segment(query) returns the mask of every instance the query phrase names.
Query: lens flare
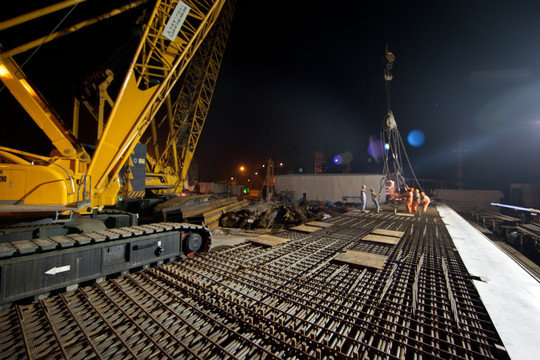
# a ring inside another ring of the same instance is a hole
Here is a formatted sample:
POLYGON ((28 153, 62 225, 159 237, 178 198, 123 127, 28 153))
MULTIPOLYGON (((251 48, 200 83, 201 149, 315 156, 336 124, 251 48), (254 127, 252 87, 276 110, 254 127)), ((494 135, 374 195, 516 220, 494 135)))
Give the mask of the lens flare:
POLYGON ((385 151, 385 147, 382 141, 377 139, 376 140, 372 140, 369 145, 367 150, 370 156, 374 158, 380 158, 384 157, 385 151))
POLYGON ((423 145, 425 140, 425 136, 423 132, 421 130, 415 129, 408 134, 408 135, 407 139, 409 144, 414 147, 419 147, 423 145))

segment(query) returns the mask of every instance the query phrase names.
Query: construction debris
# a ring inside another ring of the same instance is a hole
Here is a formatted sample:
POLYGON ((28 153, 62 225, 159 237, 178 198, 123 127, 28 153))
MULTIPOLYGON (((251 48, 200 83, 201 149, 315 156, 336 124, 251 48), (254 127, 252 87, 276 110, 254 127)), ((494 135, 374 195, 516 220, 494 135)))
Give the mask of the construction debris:
POLYGON ((197 224, 201 224, 211 230, 216 229, 219 224, 219 220, 222 214, 239 209, 247 205, 247 200, 239 200, 235 197, 224 198, 220 199, 212 196, 198 196, 185 198, 179 197, 173 198, 163 203, 156 206, 154 217, 163 221, 184 221, 197 224))
POLYGON ((259 228, 276 229, 288 228, 311 221, 319 221, 331 217, 328 211, 321 207, 301 206, 293 204, 281 204, 265 203, 261 202, 254 205, 246 206, 239 210, 227 212, 220 218, 220 225, 223 227, 233 227, 249 229, 259 228))

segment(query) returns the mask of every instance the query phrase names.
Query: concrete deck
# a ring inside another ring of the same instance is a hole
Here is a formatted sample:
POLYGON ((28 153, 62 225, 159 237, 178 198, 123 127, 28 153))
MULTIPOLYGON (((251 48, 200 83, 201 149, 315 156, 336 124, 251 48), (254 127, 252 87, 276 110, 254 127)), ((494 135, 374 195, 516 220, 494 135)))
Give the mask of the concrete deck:
POLYGON ((491 242, 486 236, 476 229, 447 205, 439 204, 437 208, 469 273, 480 277, 483 281, 473 281, 484 304, 502 340, 511 359, 538 359, 540 355, 540 284, 535 279, 491 242))

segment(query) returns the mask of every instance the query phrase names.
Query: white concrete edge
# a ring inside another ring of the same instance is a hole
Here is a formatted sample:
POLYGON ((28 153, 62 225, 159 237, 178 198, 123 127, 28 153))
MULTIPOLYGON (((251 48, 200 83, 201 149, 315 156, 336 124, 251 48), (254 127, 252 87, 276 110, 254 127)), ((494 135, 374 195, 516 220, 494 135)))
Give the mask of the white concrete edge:
POLYGON ((458 251, 461 258, 470 274, 479 276, 485 281, 473 281, 492 321, 496 328, 511 359, 516 360, 540 359, 540 283, 503 252, 484 235, 470 224, 453 210, 445 204, 438 204, 437 209, 458 251))

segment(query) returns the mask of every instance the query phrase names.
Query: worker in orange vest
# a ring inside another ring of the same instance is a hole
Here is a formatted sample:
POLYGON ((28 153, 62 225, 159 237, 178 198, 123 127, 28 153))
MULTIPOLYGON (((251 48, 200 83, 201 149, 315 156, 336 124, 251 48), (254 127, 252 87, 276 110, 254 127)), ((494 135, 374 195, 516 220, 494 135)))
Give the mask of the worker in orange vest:
POLYGON ((421 192, 420 200, 423 208, 423 212, 425 213, 428 206, 429 206, 430 202, 430 198, 423 192, 421 192))
POLYGON ((410 213, 412 212, 413 194, 413 188, 409 188, 406 194, 405 195, 405 199, 407 211, 410 213))

